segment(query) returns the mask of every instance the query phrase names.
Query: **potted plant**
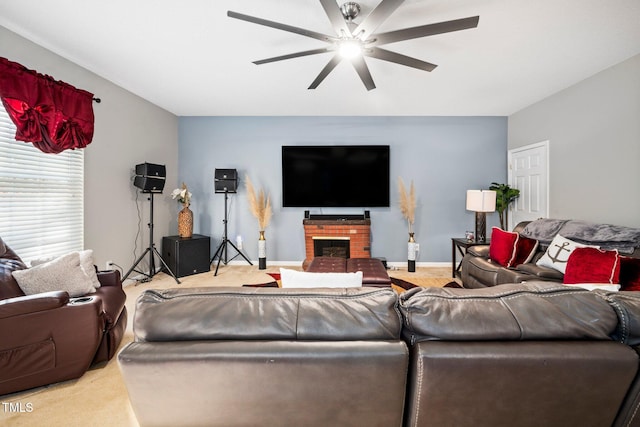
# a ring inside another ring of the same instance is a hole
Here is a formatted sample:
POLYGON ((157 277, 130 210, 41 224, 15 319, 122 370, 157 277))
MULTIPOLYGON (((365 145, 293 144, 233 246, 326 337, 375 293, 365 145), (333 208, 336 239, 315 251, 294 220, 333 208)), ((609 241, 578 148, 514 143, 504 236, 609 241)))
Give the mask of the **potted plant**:
POLYGON ((496 210, 499 215, 500 226, 504 231, 508 225, 508 211, 509 205, 515 201, 520 196, 520 190, 511 187, 507 184, 500 184, 493 181, 488 189, 496 191, 496 210))

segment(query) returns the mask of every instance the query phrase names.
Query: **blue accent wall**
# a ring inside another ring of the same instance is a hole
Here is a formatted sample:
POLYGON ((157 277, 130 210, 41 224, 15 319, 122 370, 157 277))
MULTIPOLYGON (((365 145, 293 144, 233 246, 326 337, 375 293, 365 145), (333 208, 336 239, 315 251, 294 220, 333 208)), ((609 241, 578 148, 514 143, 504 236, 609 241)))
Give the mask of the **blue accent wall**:
MULTIPOLYGON (((465 210, 466 189, 487 189, 492 181, 507 182, 507 117, 324 117, 180 117, 179 122, 179 181, 186 183, 193 194, 194 232, 212 236, 212 251, 217 248, 223 235, 224 195, 214 193, 214 169, 237 168, 240 180, 237 194, 230 194, 228 202, 228 238, 235 243, 238 235, 243 237, 243 252, 252 260, 257 260, 258 224, 249 211, 244 178, 248 174, 256 189, 263 188, 270 194, 274 213, 266 232, 268 261, 302 261, 305 257, 303 221, 305 208, 283 208, 281 193, 281 145, 338 145, 378 144, 390 146, 391 206, 387 208, 337 209, 308 208, 313 213, 363 213, 365 209, 370 210, 372 227, 371 255, 375 257, 386 257, 389 262, 407 261, 407 225, 399 210, 398 177, 402 177, 407 187, 413 179, 417 195, 415 234, 420 247, 418 262, 451 262, 451 237, 464 236, 465 230, 474 230, 474 214, 465 210)), ((498 225, 497 214, 488 214, 487 235, 492 225, 498 225)), ((229 258, 236 254, 232 248, 229 258)))

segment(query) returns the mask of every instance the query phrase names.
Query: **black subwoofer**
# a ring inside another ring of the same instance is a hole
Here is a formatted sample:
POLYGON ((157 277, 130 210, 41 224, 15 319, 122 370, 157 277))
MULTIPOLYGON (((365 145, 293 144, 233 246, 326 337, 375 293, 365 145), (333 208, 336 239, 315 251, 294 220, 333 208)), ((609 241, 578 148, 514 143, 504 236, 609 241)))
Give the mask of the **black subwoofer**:
POLYGON ((164 236, 162 242, 162 258, 177 277, 181 277, 199 273, 208 272, 210 269, 210 237, 208 236, 193 234, 191 238, 182 238, 178 236, 164 236))
POLYGON ((237 193, 237 169, 215 169, 214 178, 214 185, 215 193, 237 193))

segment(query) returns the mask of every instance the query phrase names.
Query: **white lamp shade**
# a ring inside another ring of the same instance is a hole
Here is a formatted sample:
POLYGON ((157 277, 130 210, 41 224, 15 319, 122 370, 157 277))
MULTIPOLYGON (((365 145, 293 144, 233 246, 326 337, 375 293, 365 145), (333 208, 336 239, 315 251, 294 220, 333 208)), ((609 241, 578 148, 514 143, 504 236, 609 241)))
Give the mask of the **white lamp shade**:
POLYGON ((491 190, 467 190, 466 203, 466 209, 471 211, 480 212, 494 212, 496 207, 496 192, 491 190))

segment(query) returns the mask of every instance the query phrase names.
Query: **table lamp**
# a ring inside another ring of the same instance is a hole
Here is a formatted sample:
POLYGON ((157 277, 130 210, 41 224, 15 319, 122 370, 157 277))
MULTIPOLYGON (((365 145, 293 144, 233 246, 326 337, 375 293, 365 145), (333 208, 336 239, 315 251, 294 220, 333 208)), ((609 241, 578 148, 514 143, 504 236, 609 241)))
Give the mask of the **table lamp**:
POLYGON ((491 190, 467 190, 466 201, 466 209, 475 212, 475 237, 477 242, 484 242, 486 239, 486 212, 494 212, 496 207, 496 192, 491 190))

